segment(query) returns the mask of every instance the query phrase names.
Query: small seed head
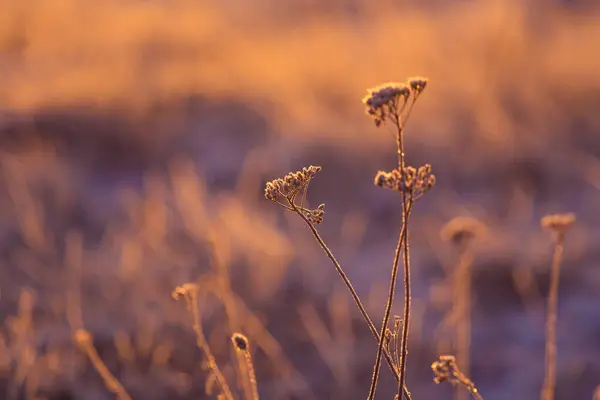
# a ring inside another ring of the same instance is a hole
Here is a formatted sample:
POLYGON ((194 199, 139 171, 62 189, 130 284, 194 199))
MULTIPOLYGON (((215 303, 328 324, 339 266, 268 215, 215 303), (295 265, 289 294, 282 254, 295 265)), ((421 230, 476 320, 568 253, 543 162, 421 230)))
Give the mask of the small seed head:
POLYGON ((564 214, 556 214, 544 216, 541 220, 541 226, 547 229, 552 230, 559 234, 564 235, 575 222, 576 220, 576 215, 573 213, 566 213, 564 214))
POLYGON ((457 245, 463 245, 478 237, 484 236, 487 232, 487 228, 482 222, 475 218, 469 217, 455 217, 445 224, 440 231, 440 235, 443 240, 452 242, 457 245))
POLYGON ((235 332, 232 336, 231 339, 236 349, 243 351, 247 351, 249 347, 249 342, 246 336, 240 333, 235 332))

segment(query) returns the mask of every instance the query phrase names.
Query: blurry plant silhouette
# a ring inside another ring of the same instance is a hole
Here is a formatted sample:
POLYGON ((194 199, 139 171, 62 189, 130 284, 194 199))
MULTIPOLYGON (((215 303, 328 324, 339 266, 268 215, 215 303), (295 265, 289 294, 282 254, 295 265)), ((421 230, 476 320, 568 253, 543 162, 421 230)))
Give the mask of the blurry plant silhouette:
MULTIPOLYGON (((485 234, 486 229, 482 222, 474 218, 466 217, 455 217, 442 227, 440 234, 443 240, 451 242, 459 254, 459 259, 450 279, 452 283, 452 308, 449 319, 455 331, 455 348, 457 364, 461 365, 461 371, 466 377, 470 375, 471 318, 472 272, 474 257, 472 241, 485 234)), ((465 400, 466 392, 457 386, 456 395, 456 400, 465 400)))
POLYGON ((565 235, 576 219, 575 214, 570 213, 566 214, 559 214, 547 215, 541 219, 541 226, 553 232, 555 242, 555 246, 551 271, 550 284, 548 299, 546 323, 545 375, 544 381, 541 393, 541 400, 553 400, 555 390, 557 370, 556 363, 557 354, 556 331, 556 326, 558 314, 558 291, 560 275, 560 267, 563 259, 565 235))

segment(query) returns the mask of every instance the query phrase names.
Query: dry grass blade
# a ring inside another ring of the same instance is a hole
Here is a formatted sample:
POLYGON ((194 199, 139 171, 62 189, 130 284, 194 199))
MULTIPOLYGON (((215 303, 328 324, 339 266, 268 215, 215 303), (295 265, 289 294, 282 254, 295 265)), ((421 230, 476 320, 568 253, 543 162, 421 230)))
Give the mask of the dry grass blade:
POLYGON ((93 337, 86 329, 77 329, 74 334, 74 340, 79 347, 88 357, 90 361, 103 380, 107 389, 116 395, 118 400, 132 400, 132 397, 128 393, 124 387, 118 380, 109 370, 105 363, 102 361, 93 344, 93 337))

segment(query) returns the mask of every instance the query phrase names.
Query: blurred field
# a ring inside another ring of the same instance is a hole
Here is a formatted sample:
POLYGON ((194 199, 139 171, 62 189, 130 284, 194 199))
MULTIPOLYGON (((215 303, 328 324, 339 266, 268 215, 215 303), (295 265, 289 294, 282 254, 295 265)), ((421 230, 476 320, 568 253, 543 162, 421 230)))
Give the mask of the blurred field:
MULTIPOLYGON (((600 218, 598 214, 600 179, 600 7, 592 1, 393 1, 225 0, 218 1, 104 0, 0 0, 0 318, 0 398, 14 399, 107 399, 112 397, 71 338, 72 329, 84 326, 93 333, 100 355, 135 399, 193 399, 205 398, 206 369, 195 345, 188 313, 169 296, 176 285, 200 279, 207 293, 201 305, 209 340, 222 365, 227 365, 231 330, 242 330, 253 344, 262 399, 365 398, 376 346, 331 265, 301 223, 267 202, 262 194, 265 181, 310 164, 324 166, 309 191, 311 202, 328 204, 323 235, 350 275, 376 321, 380 321, 400 217, 395 197, 371 184, 375 172, 394 164, 393 136, 372 126, 359 102, 367 87, 420 74, 432 80, 411 120, 407 133, 409 161, 431 163, 439 183, 416 206, 411 237, 415 292, 407 383, 417 399, 451 399, 453 389, 433 384, 429 366, 439 352, 452 350, 441 320, 448 309, 448 280, 457 256, 439 236, 440 226, 456 215, 473 215, 485 222, 492 234, 476 248, 471 376, 487 399, 537 399, 542 380, 544 349, 544 304, 552 247, 550 236, 539 228, 539 218, 548 213, 574 211, 579 221, 567 238, 559 311, 559 378, 556 399, 590 399, 600 380, 600 218)), ((386 369, 378 394, 391 398, 395 387, 386 369)))

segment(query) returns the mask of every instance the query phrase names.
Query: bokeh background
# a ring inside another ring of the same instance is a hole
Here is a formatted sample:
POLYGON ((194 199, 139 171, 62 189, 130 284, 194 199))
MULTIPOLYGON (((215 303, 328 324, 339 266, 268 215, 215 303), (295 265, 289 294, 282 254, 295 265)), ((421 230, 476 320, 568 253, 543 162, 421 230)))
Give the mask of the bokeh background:
MULTIPOLYGON (((490 234, 477 242, 473 272, 473 319, 471 376, 487 399, 537 399, 543 377, 545 301, 553 245, 551 235, 540 228, 539 219, 548 213, 575 212, 579 219, 568 235, 560 288, 558 399, 590 399, 600 380, 600 112, 600 5, 597 1, 503 0, 377 0, 219 0, 0 0, 0 397, 8 399, 114 399, 72 339, 72 329, 84 327, 92 333, 98 353, 135 399, 207 399, 207 368, 196 345, 185 305, 170 298, 172 289, 185 282, 200 282, 203 322, 220 366, 236 386, 228 335, 238 329, 251 339, 261 396, 265 399, 350 399, 366 397, 376 346, 337 274, 300 219, 263 199, 264 182, 311 164, 324 167, 311 184, 308 202, 327 205, 321 232, 355 284, 375 322, 381 320, 400 218, 397 196, 372 184, 376 170, 394 168, 394 136, 368 119, 360 101, 368 87, 417 75, 427 76, 431 83, 417 104, 407 131, 407 153, 410 164, 432 163, 437 186, 417 203, 412 221, 413 313, 409 347, 408 384, 416 399, 452 399, 453 388, 433 383, 430 365, 440 352, 452 352, 453 332, 447 321, 456 251, 440 238, 440 228, 454 216, 473 216, 487 225, 490 234)), ((387 369, 383 369, 379 397, 392 399, 395 387, 387 369)), ((400 294, 393 313, 403 310, 400 294)))

